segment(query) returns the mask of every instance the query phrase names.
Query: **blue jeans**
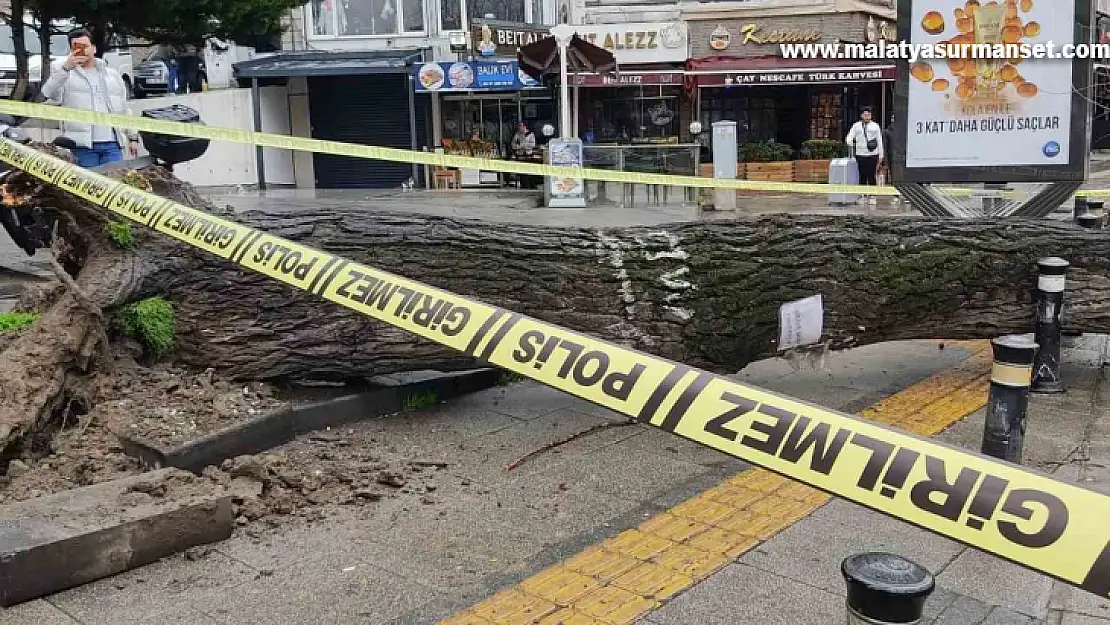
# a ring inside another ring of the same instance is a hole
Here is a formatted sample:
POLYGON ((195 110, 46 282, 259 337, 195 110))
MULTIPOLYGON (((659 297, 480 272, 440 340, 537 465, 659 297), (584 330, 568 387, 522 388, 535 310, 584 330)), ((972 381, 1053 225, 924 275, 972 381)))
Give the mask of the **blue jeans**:
POLYGON ((72 150, 79 166, 86 168, 90 168, 109 163, 123 160, 123 155, 120 147, 117 142, 94 142, 91 148, 78 147, 72 150))

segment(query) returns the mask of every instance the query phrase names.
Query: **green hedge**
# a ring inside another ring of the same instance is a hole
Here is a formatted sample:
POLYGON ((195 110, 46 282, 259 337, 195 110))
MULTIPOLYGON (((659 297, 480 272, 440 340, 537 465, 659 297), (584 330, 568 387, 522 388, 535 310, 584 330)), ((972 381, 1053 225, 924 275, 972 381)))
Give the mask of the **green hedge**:
POLYGON ((847 156, 847 147, 842 141, 830 139, 813 139, 803 142, 800 152, 801 159, 812 160, 830 160, 847 156))
POLYGON ((772 141, 760 142, 747 143, 741 146, 741 154, 743 162, 748 163, 760 163, 789 161, 793 160, 794 149, 789 145, 772 141))

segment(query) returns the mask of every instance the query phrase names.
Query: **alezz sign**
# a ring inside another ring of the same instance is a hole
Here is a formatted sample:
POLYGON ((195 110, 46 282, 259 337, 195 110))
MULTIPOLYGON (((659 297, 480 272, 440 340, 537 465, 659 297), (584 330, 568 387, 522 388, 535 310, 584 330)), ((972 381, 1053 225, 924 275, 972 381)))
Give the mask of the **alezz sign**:
MULTIPOLYGON (((929 168, 969 168, 1011 166, 1076 166, 1072 142, 1077 141, 1074 127, 1086 127, 1085 115, 1075 115, 1073 60, 1039 58, 973 59, 970 53, 963 58, 921 59, 909 67, 906 116, 906 172, 911 180, 913 171, 929 168)), ((1055 44, 1058 52, 1063 45, 1075 42, 1077 4, 1084 0, 1028 0, 980 3, 975 0, 916 0, 912 5, 908 22, 911 44, 1055 44)))
POLYGON ((588 42, 612 52, 619 63, 651 63, 684 62, 688 56, 688 32, 684 23, 680 22, 670 23, 636 23, 585 25, 574 26, 578 35, 588 42))

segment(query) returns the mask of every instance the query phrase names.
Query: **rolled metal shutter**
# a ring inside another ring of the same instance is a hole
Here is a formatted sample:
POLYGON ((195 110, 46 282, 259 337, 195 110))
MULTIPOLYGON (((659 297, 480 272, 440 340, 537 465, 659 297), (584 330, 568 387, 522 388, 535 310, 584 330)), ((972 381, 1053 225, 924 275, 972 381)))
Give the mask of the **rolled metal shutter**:
MULTIPOLYGON (((409 84, 406 74, 381 74, 364 76, 313 77, 309 79, 309 102, 314 138, 405 149, 411 149, 407 91, 409 84)), ((317 188, 397 188, 412 176, 411 164, 343 157, 318 153, 313 155, 317 188)), ((426 146, 430 107, 427 96, 416 97, 417 146, 426 146)))

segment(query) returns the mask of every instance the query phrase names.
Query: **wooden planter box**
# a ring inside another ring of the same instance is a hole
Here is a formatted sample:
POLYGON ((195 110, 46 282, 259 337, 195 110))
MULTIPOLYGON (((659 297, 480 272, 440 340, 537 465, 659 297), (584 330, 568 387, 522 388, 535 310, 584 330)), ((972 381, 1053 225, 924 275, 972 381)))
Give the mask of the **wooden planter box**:
MULTIPOLYGON (((713 177, 713 164, 701 164, 699 173, 700 177, 706 177, 710 178, 713 177)), ((745 175, 745 163, 737 163, 737 170, 736 179, 743 179, 745 175)))
POLYGON ((746 179, 753 181, 784 182, 794 182, 794 161, 786 161, 784 162, 760 163, 746 163, 747 174, 746 179))
POLYGON ((799 160, 794 162, 794 181, 805 183, 827 183, 828 179, 831 160, 799 160))

